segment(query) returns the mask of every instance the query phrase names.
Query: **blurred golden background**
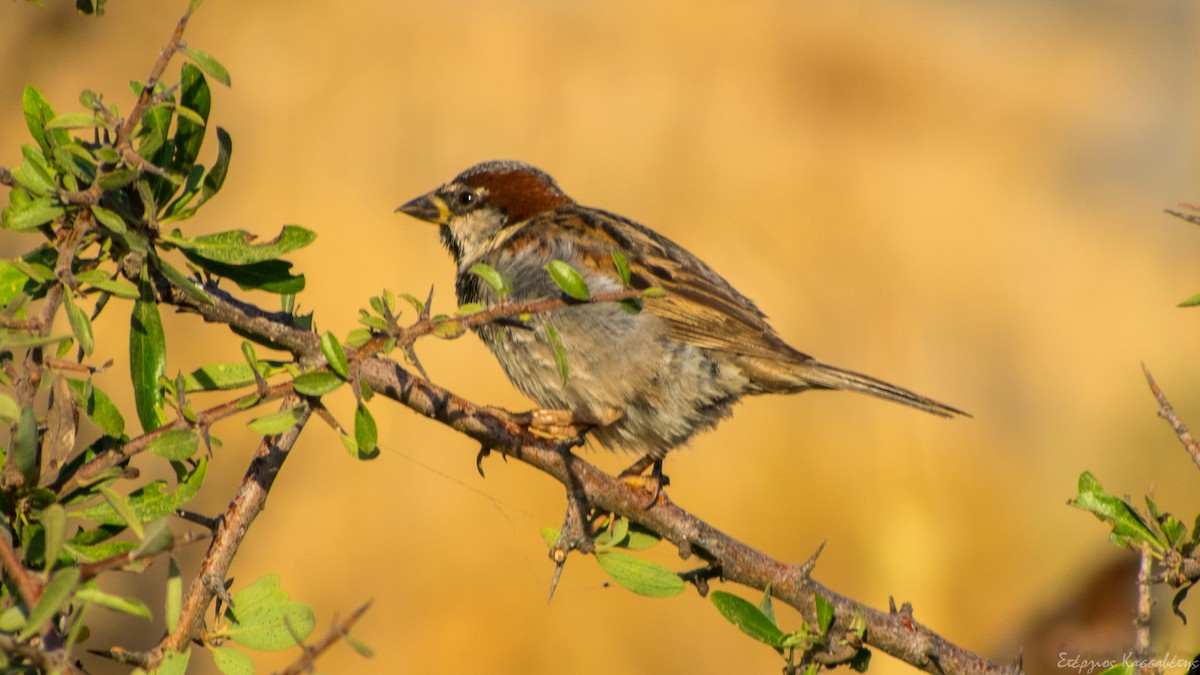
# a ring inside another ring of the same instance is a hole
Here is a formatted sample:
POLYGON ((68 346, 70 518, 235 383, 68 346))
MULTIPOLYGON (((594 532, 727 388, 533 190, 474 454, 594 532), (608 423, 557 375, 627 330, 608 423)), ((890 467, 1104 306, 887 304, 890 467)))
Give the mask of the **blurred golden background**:
MULTIPOLYGON (((492 0, 485 2, 209 2, 193 18, 186 39, 230 68, 233 88, 214 86, 213 120, 234 136, 233 164, 223 193, 187 228, 193 232, 243 228, 271 237, 287 222, 318 231, 318 242, 293 258, 310 283, 299 304, 338 335, 354 327, 358 308, 383 288, 423 295, 432 283, 442 309, 452 303, 452 266, 433 230, 392 210, 479 160, 516 157, 548 170, 577 200, 629 216, 681 242, 756 300, 791 344, 832 363, 870 373, 971 411, 976 419, 947 421, 863 397, 825 393, 748 400, 727 423, 668 460, 672 499, 718 527, 782 560, 801 561, 826 541, 815 578, 876 608, 911 600, 917 618, 956 643, 1006 662, 1024 645, 1029 671, 1058 672, 1055 648, 1039 653, 1022 634, 1120 556, 1093 517, 1065 505, 1082 470, 1092 470, 1111 492, 1154 496, 1184 518, 1200 510, 1199 475, 1157 413, 1138 364, 1146 362, 1185 419, 1200 425, 1199 311, 1174 306, 1200 288, 1200 230, 1161 212, 1180 201, 1200 200, 1200 4, 1177 2, 691 2, 492 0)), ((642 599, 612 586, 590 559, 572 559, 552 604, 545 600, 551 569, 537 531, 562 520, 563 491, 544 476, 493 456, 476 475, 474 443, 381 398, 373 404, 384 454, 369 464, 350 460, 331 431, 315 421, 290 460, 232 569, 240 585, 275 571, 290 594, 315 606, 319 630, 369 598, 375 605, 353 633, 376 652, 368 662, 341 645, 319 660, 322 672, 557 673, 778 673, 779 658, 742 635, 693 592, 668 601, 642 599)), ((63 113, 87 87, 130 109, 129 80, 146 76, 185 2, 111 0, 101 20, 78 16, 60 0, 43 9, 8 0, 0 10, 0 165, 14 167, 28 138, 20 108, 21 88, 32 83, 63 113)), ((477 339, 419 344, 423 363, 434 380, 475 401, 527 408, 477 339)), ((189 316, 168 316, 169 371, 240 358, 237 341, 189 316)), ((197 509, 216 514, 230 498, 254 446, 239 422, 229 422, 197 509)), ((94 648, 120 624, 127 648, 147 647, 160 637, 160 602, 149 597, 158 625, 93 612, 94 648)), ((127 318, 114 302, 97 326, 98 355, 124 364, 127 318)), ((1190 656, 1199 635, 1170 617, 1154 652, 1190 656)), ((910 668, 876 653, 871 673, 910 673, 910 668)), ((592 451, 588 457, 615 471, 631 460, 592 451)), ((281 667, 294 653, 256 656, 261 669, 281 667)), ((689 566, 661 545, 652 557, 681 570, 689 566)), ((131 400, 123 378, 106 384, 118 403, 131 400)), ((6 236, 0 255, 17 255, 28 242, 6 236)), ((344 391, 331 407, 349 420, 352 402, 344 391)), ((216 672, 207 654, 196 653, 193 672, 216 672)))

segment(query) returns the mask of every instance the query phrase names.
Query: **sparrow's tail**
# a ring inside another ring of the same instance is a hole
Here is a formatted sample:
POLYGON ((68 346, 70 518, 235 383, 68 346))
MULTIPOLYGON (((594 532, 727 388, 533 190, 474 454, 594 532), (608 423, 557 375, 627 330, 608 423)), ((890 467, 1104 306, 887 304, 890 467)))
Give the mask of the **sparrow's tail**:
POLYGON ((797 354, 797 361, 787 362, 763 359, 746 359, 739 363, 757 390, 764 393, 792 393, 814 388, 853 391, 902 404, 944 417, 963 416, 970 417, 969 413, 868 375, 828 365, 802 354, 797 354))
POLYGON ((961 416, 972 417, 969 413, 876 378, 864 374, 827 365, 814 360, 809 362, 796 373, 810 387, 859 392, 912 407, 937 415, 945 417, 961 416))

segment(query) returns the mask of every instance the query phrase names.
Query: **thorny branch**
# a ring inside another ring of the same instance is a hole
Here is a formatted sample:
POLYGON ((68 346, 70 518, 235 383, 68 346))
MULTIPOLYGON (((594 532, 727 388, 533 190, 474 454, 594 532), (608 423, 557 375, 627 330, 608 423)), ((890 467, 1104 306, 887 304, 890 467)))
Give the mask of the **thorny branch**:
POLYGON ((1140 559, 1136 581, 1137 601, 1134 621, 1135 633, 1134 653, 1136 658, 1142 662, 1150 658, 1150 627, 1152 602, 1151 591, 1151 575, 1153 560, 1149 545, 1143 544, 1139 553, 1140 559))
MULTIPOLYGON (((284 433, 264 438, 243 478, 239 489, 219 521, 208 550, 183 599, 181 613, 176 629, 164 638, 155 649, 145 652, 129 652, 116 647, 109 654, 120 662, 150 668, 157 666, 166 650, 183 651, 192 640, 204 639, 203 615, 223 585, 230 565, 251 524, 264 507, 267 496, 279 472, 308 420, 311 411, 306 405, 304 412, 295 425, 284 433)), ((292 407, 301 402, 293 393, 283 400, 282 407, 292 407)))
POLYGON ((333 624, 327 632, 312 645, 304 645, 302 654, 278 675, 299 675, 313 672, 316 659, 340 640, 344 639, 348 636, 349 630, 365 613, 372 603, 368 602, 362 605, 343 620, 334 620, 333 624))
POLYGON ((1143 371, 1151 390, 1160 406, 1160 416, 1164 418, 1172 428, 1195 464, 1200 468, 1200 445, 1187 427, 1179 417, 1165 395, 1144 364, 1142 364, 1143 371))
MULTIPOLYGON (((1172 549, 1166 552, 1161 563, 1163 570, 1152 581, 1162 581, 1175 588, 1181 588, 1197 582, 1200 578, 1200 548, 1189 555, 1185 556, 1172 549)), ((1200 444, 1177 414, 1167 397, 1152 376, 1147 367, 1143 364, 1143 371, 1152 392, 1160 406, 1159 415, 1166 420, 1196 465, 1200 468, 1200 444)))
MULTIPOLYGON (((848 632, 855 615, 862 615, 867 627, 865 643, 921 669, 935 673, 985 673, 1020 672, 1019 664, 1005 668, 953 644, 914 620, 909 613, 880 611, 843 596, 812 580, 804 566, 781 562, 730 537, 672 503, 664 494, 647 508, 645 491, 606 473, 568 451, 561 442, 538 436, 519 423, 520 416, 472 403, 408 371, 389 358, 353 352, 351 378, 360 378, 376 392, 457 430, 488 448, 496 449, 553 477, 590 507, 629 518, 675 544, 684 558, 695 555, 720 568, 723 579, 760 590, 770 586, 774 596, 801 611, 810 620, 815 620, 815 596, 821 595, 835 607, 834 634, 848 632)), ((227 324, 242 331, 262 330, 275 342, 285 345, 301 363, 324 364, 319 337, 230 297, 223 290, 208 288, 213 303, 204 305, 179 289, 167 286, 162 301, 201 315, 207 321, 227 324)), ((546 312, 566 303, 550 303, 546 312)))
MULTIPOLYGON (((311 411, 306 405, 304 412, 293 427, 278 436, 264 438, 243 478, 240 488, 222 517, 208 551, 183 600, 181 616, 177 628, 159 644, 158 657, 164 648, 181 652, 191 640, 201 635, 203 624, 203 614, 216 595, 216 590, 224 581, 229 567, 252 522, 265 505, 267 496, 279 472, 308 420, 311 411)), ((292 407, 301 401, 293 394, 284 400, 280 407, 292 407)))

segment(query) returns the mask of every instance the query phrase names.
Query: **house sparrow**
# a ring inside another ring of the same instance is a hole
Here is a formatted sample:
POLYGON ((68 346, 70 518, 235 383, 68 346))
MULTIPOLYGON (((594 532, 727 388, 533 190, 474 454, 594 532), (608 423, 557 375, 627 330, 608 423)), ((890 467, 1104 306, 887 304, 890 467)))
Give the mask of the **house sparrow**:
POLYGON ((826 389, 857 391, 943 416, 966 415, 963 411, 869 376, 828 365, 789 346, 775 333, 758 307, 700 259, 666 237, 621 216, 574 202, 546 172, 516 161, 491 161, 472 166, 448 183, 399 207, 397 211, 439 225, 441 238, 457 264, 456 289, 460 303, 499 304, 561 297, 563 293, 544 267, 552 260, 562 260, 578 271, 593 294, 625 288, 613 255, 618 252, 628 262, 630 286, 635 289, 660 288, 665 293, 644 299, 641 312, 631 312, 615 303, 577 303, 525 322, 490 323, 475 328, 517 388, 545 408, 571 411, 576 419, 593 423, 592 437, 603 446, 637 453, 648 461, 659 459, 700 432, 714 427, 743 395, 826 389), (512 291, 504 300, 489 283, 468 270, 477 263, 489 265, 512 283, 512 291), (556 334, 569 368, 565 381, 556 361, 552 332, 556 334))

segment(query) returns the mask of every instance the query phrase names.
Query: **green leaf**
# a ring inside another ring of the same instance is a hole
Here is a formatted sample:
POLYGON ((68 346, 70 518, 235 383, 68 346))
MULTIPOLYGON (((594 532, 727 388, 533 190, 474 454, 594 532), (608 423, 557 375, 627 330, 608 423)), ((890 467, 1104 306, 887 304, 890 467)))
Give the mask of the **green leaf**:
POLYGON ((48 573, 56 562, 66 538, 66 512, 59 503, 52 503, 43 510, 40 520, 44 529, 45 551, 45 569, 48 573))
POLYGON ((611 548, 615 546, 620 546, 627 536, 629 531, 629 522, 627 518, 616 518, 611 524, 594 539, 594 543, 597 550, 603 550, 611 548))
POLYGON ((55 335, 45 336, 33 335, 19 331, 0 331, 0 348, 14 349, 38 346, 42 346, 55 343, 66 340, 71 342, 72 338, 70 335, 55 335))
POLYGON ((557 529, 549 526, 545 526, 541 528, 539 533, 544 542, 550 547, 556 546, 559 538, 560 538, 560 531, 557 529))
POLYGON ((1200 305, 1200 292, 1190 297, 1183 301, 1178 304, 1179 307, 1191 307, 1195 306, 1200 305))
POLYGON ((108 0, 75 0, 76 10, 84 15, 101 16, 104 14, 104 6, 108 0))
POLYGON ((123 233, 127 231, 125 223, 121 216, 110 210, 99 206, 91 206, 90 208, 95 219, 102 225, 112 231, 118 233, 123 233))
POLYGON ((354 436, 360 458, 371 459, 378 455, 377 440, 378 436, 376 422, 365 404, 359 403, 356 408, 354 419, 354 436))
POLYGON ((483 263, 476 263, 469 268, 468 272, 477 276, 489 284, 495 291, 499 295, 503 297, 511 293, 513 289, 512 282, 490 266, 483 263))
POLYGON ((404 300, 413 307, 418 314, 421 314, 425 312, 425 303, 420 300, 411 294, 407 293, 400 294, 400 298, 404 300))
POLYGON ((240 346, 244 358, 249 365, 257 371, 259 368, 259 362, 253 345, 247 341, 243 341, 240 346))
POLYGON ((177 509, 183 506, 194 497, 201 487, 206 476, 208 460, 206 457, 200 457, 192 471, 182 477, 181 481, 170 500, 172 510, 177 509))
POLYGON ((0 306, 7 306, 23 292, 30 278, 15 265, 6 261, 0 261, 0 306))
POLYGON ((175 139, 175 155, 172 160, 173 169, 183 174, 189 172, 199 153, 203 140, 207 120, 211 107, 211 93, 201 71, 190 63, 184 63, 181 68, 180 83, 180 103, 176 110, 177 117, 175 139), (185 109, 196 114, 192 115, 184 113, 185 109))
POLYGON ((595 552, 595 557, 600 566, 619 584, 633 592, 650 597, 671 597, 684 591, 686 587, 685 583, 678 575, 659 565, 630 555, 620 551, 595 552))
POLYGON ((72 144, 54 149, 54 164, 68 173, 63 178, 64 186, 71 190, 78 190, 81 182, 84 186, 90 184, 95 180, 98 164, 96 157, 81 145, 72 144))
POLYGON ((103 189, 112 191, 126 186, 132 183, 138 178, 139 174, 136 170, 128 169, 115 169, 117 170, 107 171, 98 176, 97 182, 103 189))
MULTIPOLYGON (((153 481, 133 491, 126 500, 117 496, 119 500, 127 503, 128 509, 124 515, 119 514, 109 501, 97 504, 69 513, 73 517, 92 520, 107 526, 119 528, 129 523, 129 517, 140 524, 151 523, 172 514, 177 509, 183 506, 194 497, 202 485, 207 473, 207 458, 201 457, 196 463, 196 468, 183 477, 174 493, 166 492, 164 480, 153 481)), ((122 550, 129 550, 133 546, 129 546, 122 550)), ((139 537, 144 536, 144 529, 139 537)))
POLYGON ((302 404, 255 419, 248 423, 248 428, 256 434, 271 435, 282 433, 296 425, 306 412, 306 406, 302 404))
POLYGON ((173 461, 181 461, 192 458, 198 448, 200 439, 198 434, 193 429, 172 429, 164 432, 148 444, 146 451, 173 461))
POLYGON ((23 641, 40 631, 44 625, 52 619, 69 602, 82 574, 78 567, 66 567, 54 574, 44 588, 36 604, 30 612, 24 628, 18 636, 18 640, 23 641))
POLYGON ((46 154, 52 150, 52 140, 54 145, 64 145, 70 141, 65 131, 53 130, 48 135, 45 128, 48 122, 55 117, 53 109, 39 91, 28 84, 24 90, 22 101, 25 119, 31 135, 46 154))
POLYGON ((86 544, 69 541, 65 544, 65 549, 75 560, 86 563, 96 562, 127 553, 135 547, 135 543, 130 541, 110 541, 98 544, 86 544))
POLYGON ((176 114, 180 121, 187 121, 198 126, 203 126, 206 122, 206 118, 196 111, 179 104, 175 109, 176 114))
POLYGON ((221 188, 227 174, 232 152, 232 140, 228 133, 222 127, 216 127, 216 133, 218 144, 218 156, 212 167, 205 176, 202 186, 201 198, 196 208, 214 196, 221 188))
POLYGON ((358 328, 350 330, 346 337, 346 345, 352 348, 356 349, 360 348, 370 341, 372 334, 370 330, 363 328, 358 328))
POLYGON ((833 622, 835 613, 834 606, 822 595, 818 593, 814 598, 818 626, 822 635, 826 635, 833 622))
POLYGON ((142 601, 135 598, 126 598, 110 594, 93 587, 85 587, 77 590, 75 596, 76 601, 89 602, 116 611, 149 619, 153 618, 149 609, 142 601))
POLYGON ((29 231, 63 216, 64 210, 54 197, 41 197, 19 207, 11 206, 3 211, 3 228, 18 231, 29 231))
POLYGON ((569 378, 569 365, 566 353, 559 334, 549 321, 543 322, 547 336, 559 373, 562 383, 565 385, 569 378))
POLYGON ((57 282, 58 278, 55 269, 57 262, 57 252, 46 243, 21 257, 9 261, 29 277, 39 282, 57 282))
POLYGON ((586 282, 579 272, 566 262, 559 260, 551 260, 544 266, 560 289, 570 297, 579 300, 588 300, 591 296, 586 282))
POLYGON ((159 379, 164 376, 166 369, 166 349, 165 338, 153 290, 144 269, 140 285, 140 297, 134 304, 131 320, 129 351, 129 361, 136 409, 143 430, 147 432, 155 430, 165 422, 165 415, 163 411, 163 393, 159 385, 159 379))
POLYGON ((75 302, 75 295, 71 290, 67 289, 64 297, 66 314, 73 333, 84 354, 91 355, 94 349, 94 342, 92 325, 87 313, 77 306, 75 302))
POLYGON ((321 337, 321 345, 322 351, 332 371, 344 379, 349 377, 349 364, 345 352, 337 338, 332 333, 327 331, 321 337))
POLYGON ((94 158, 99 162, 110 164, 116 164, 120 162, 121 158, 121 154, 112 147, 102 146, 94 149, 94 158))
POLYGON ((165 596, 165 616, 168 633, 174 633, 179 623, 182 605, 182 580, 181 573, 173 556, 168 559, 168 578, 165 596))
POLYGON ((210 55, 197 49, 184 47, 179 50, 180 52, 192 59, 201 70, 206 74, 212 77, 223 84, 227 87, 231 87, 231 81, 229 73, 223 65, 210 55))
POLYGON ((291 274, 292 263, 281 260, 272 260, 246 265, 230 265, 209 260, 184 250, 184 254, 192 263, 218 276, 226 278, 234 282, 243 290, 259 290, 280 294, 296 294, 305 289, 305 276, 291 274))
POLYGON ((79 407, 93 424, 108 437, 120 438, 124 432, 125 422, 118 408, 104 392, 93 386, 89 387, 87 382, 68 378, 67 382, 75 396, 76 401, 79 407))
POLYGON ((191 650, 180 653, 173 650, 165 650, 158 668, 155 670, 153 675, 185 675, 190 658, 191 650))
POLYGON ((1174 614, 1180 618, 1180 620, 1186 622, 1186 615, 1181 611, 1180 607, 1182 603, 1186 598, 1190 590, 1195 582, 1184 586, 1173 596, 1171 603, 1171 607, 1174 614))
POLYGON ((0 613, 0 631, 7 633, 14 633, 24 626, 26 619, 20 607, 12 606, 0 613))
POLYGON ((752 638, 777 649, 786 636, 778 627, 754 605, 740 597, 724 591, 712 591, 710 595, 711 602, 726 619, 752 638))
POLYGON ((140 296, 136 286, 122 279, 111 278, 103 271, 99 269, 93 269, 75 274, 76 280, 96 288, 106 293, 125 299, 136 299, 140 296))
POLYGON ((302 395, 318 397, 330 393, 346 382, 329 370, 321 370, 298 375, 293 381, 294 390, 302 395))
POLYGON ((71 112, 58 115, 46 123, 44 128, 48 130, 53 129, 91 128, 104 126, 104 122, 97 117, 94 113, 76 112, 71 112))
POLYGON ((772 602, 771 591, 771 585, 769 583, 764 590, 763 596, 759 603, 758 608, 767 619, 773 624, 778 625, 772 602))
POLYGON ((1109 667, 1099 673, 1099 675, 1136 675, 1138 670, 1133 663, 1127 660, 1125 660, 1109 667))
POLYGON ((11 460, 24 478, 26 485, 31 485, 38 469, 37 420, 32 405, 26 404, 21 407, 19 418, 11 440, 12 448, 12 455, 11 460))
MULTIPOLYGON (((233 363, 216 363, 203 366, 184 376, 184 384, 186 392, 225 390, 235 389, 256 384, 256 379, 250 365, 245 362, 235 362, 233 363)), ((275 362, 257 361, 255 363, 260 375, 265 378, 275 375, 286 370, 283 366, 275 362)))
POLYGON ((0 392, 0 422, 10 424, 18 419, 20 414, 20 408, 12 397, 6 393, 0 392))
POLYGON ((631 271, 629 263, 622 251, 614 250, 611 255, 616 269, 624 287, 630 287, 631 281, 631 271))
POLYGON ((245 653, 231 647, 210 647, 215 665, 225 675, 255 675, 255 665, 252 659, 245 653))
POLYGON ((234 618, 233 624, 225 631, 224 635, 245 646, 255 649, 272 651, 296 646, 296 639, 304 640, 316 624, 311 608, 302 603, 289 601, 289 595, 279 587, 279 577, 275 575, 266 575, 234 595, 233 610, 227 610, 227 614, 234 618))
POLYGON ((285 225, 279 234, 272 240, 260 243, 254 243, 258 237, 244 230, 234 230, 191 238, 187 238, 176 232, 164 237, 165 240, 197 256, 213 261, 230 265, 247 265, 276 259, 289 252, 305 247, 315 239, 316 233, 295 225, 285 225))
MULTIPOLYGON (((152 164, 170 173, 174 151, 174 142, 170 138, 170 127, 174 114, 174 94, 165 97, 163 102, 153 105, 145 112, 137 133, 142 140, 137 150, 140 155, 152 164)), ((152 197, 146 206, 147 210, 157 212, 160 207, 164 205, 177 188, 173 180, 156 175, 146 175, 144 183, 150 190, 152 197)))
POLYGON ((1179 520, 1167 514, 1160 523, 1160 529, 1167 538, 1168 547, 1175 548, 1177 544, 1187 535, 1186 526, 1179 520))
MULTIPOLYGON (((445 339, 455 339, 462 336, 466 329, 461 322, 455 320, 451 320, 445 315, 433 316, 433 325, 432 334, 437 337, 445 339)), ((380 330, 385 329, 380 326, 380 330)))
POLYGON ((352 458, 361 459, 361 452, 354 438, 350 435, 339 433, 339 439, 352 458))
MULTIPOLYGON (((56 176, 57 172, 50 167, 40 149, 31 145, 23 145, 22 150, 25 160, 12 171, 12 177, 22 186, 35 196, 54 196, 57 190, 56 176)), ((55 148, 56 153, 63 148, 55 148)))
POLYGON ((346 634, 341 637, 355 652, 366 658, 373 658, 374 652, 371 648, 364 643, 356 639, 352 635, 346 634))
POLYGON ((173 542, 174 536, 167 523, 167 517, 162 517, 148 524, 145 528, 145 533, 141 543, 130 553, 134 558, 154 555, 168 549, 173 542))
POLYGON ((312 610, 308 605, 298 602, 289 602, 258 607, 248 610, 239 610, 235 621, 225 632, 228 638, 248 648, 267 651, 275 651, 294 647, 311 632, 315 624, 315 617, 312 610))
POLYGON ((661 538, 655 533, 636 523, 631 523, 629 529, 625 542, 620 547, 633 551, 648 549, 661 541, 661 538))
POLYGON ((155 267, 161 271, 171 284, 202 304, 213 305, 214 301, 200 285, 165 260, 157 255, 152 254, 151 258, 155 267))
POLYGON ((99 490, 105 501, 112 510, 119 518, 121 523, 130 527, 140 540, 144 535, 143 521, 134 510, 127 499, 107 487, 101 487, 99 490))
POLYGON ((1080 477, 1078 483, 1078 496, 1071 502, 1074 506, 1092 513, 1101 520, 1111 525, 1114 543, 1135 548, 1144 543, 1161 552, 1165 546, 1148 527, 1134 508, 1125 501, 1105 492, 1100 484, 1091 472, 1084 472, 1080 477))

